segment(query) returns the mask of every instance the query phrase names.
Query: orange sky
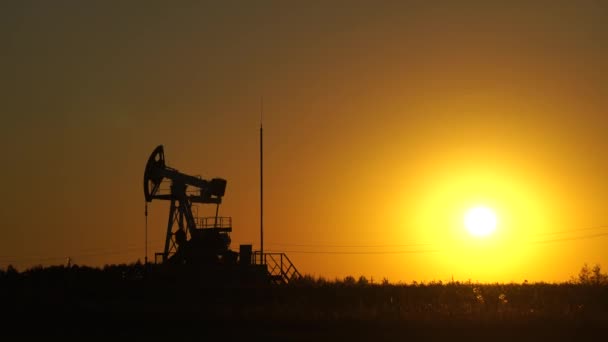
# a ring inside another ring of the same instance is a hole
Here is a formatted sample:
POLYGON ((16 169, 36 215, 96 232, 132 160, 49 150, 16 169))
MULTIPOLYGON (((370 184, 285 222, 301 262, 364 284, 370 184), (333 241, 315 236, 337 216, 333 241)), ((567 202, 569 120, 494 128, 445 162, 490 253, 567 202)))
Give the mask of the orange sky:
MULTIPOLYGON (((229 180, 221 214, 234 217, 233 249, 246 242, 258 247, 258 133, 260 96, 264 96, 266 249, 287 252, 301 272, 329 278, 358 275, 394 281, 466 279, 485 281, 563 281, 576 274, 584 263, 608 265, 608 227, 606 208, 608 161, 607 114, 608 6, 596 1, 561 1, 499 6, 480 1, 408 2, 380 5, 370 1, 335 3, 234 2, 217 5, 183 3, 170 6, 149 1, 140 4, 56 2, 0 4, 0 40, 2 44, 0 95, 2 114, 0 141, 3 147, 0 265, 59 264, 69 255, 78 264, 100 265, 144 259, 144 200, 140 181, 147 158, 156 145, 164 144, 168 164, 186 173, 229 180), (500 218, 497 232, 490 238, 476 241, 467 235, 461 222, 465 209, 480 203, 494 208, 500 218)), ((153 202, 149 219, 150 255, 162 248, 168 204, 153 202)))

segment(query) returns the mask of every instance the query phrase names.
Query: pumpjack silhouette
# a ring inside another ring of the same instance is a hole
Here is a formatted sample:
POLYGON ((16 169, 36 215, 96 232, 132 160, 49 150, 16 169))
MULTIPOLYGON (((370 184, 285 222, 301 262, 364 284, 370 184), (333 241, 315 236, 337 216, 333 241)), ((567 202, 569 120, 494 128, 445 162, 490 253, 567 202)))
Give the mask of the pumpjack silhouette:
POLYGON ((146 164, 143 180, 144 197, 147 203, 157 199, 170 202, 164 249, 163 251, 155 254, 155 263, 170 267, 195 269, 203 274, 214 276, 221 272, 223 278, 238 279, 246 279, 250 276, 276 283, 287 283, 291 280, 300 277, 300 274, 285 253, 262 253, 252 251, 252 245, 240 245, 239 252, 230 250, 232 226, 232 217, 219 216, 220 205, 225 194, 227 181, 221 178, 205 179, 183 173, 166 164, 163 144, 153 150, 146 164), (203 217, 195 216, 199 205, 214 206, 215 215, 203 217))

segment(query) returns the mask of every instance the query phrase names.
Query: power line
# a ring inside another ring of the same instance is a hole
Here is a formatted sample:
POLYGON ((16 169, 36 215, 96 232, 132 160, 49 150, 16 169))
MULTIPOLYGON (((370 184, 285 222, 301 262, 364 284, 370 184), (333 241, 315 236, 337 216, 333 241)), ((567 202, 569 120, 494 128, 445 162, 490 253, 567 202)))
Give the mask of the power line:
MULTIPOLYGON (((434 253, 444 251, 441 249, 432 249, 430 250, 411 250, 389 251, 333 251, 321 250, 317 251, 305 250, 293 250, 281 251, 286 253, 303 254, 327 254, 364 255, 401 254, 434 253)), ((425 243, 373 245, 344 245, 322 244, 299 244, 273 242, 272 245, 300 247, 338 248, 376 248, 407 247, 432 246, 438 244, 425 243)), ((531 241, 526 242, 526 244, 545 244, 570 241, 599 238, 608 236, 608 232, 580 236, 531 241)), ((600 229, 608 229, 606 225, 589 227, 566 230, 561 231, 535 235, 536 236, 547 236, 600 229)))
MULTIPOLYGON (((14 263, 33 262, 37 262, 57 260, 62 260, 67 259, 68 255, 64 256, 48 256, 50 257, 32 256, 19 257, 13 256, 0 256, 0 263, 14 263)), ((72 253, 68 253, 69 257, 76 258, 83 258, 100 256, 113 255, 124 255, 133 254, 142 248, 140 247, 131 247, 127 248, 102 252, 88 253, 80 253, 76 254, 72 253)))
POLYGON ((291 253, 298 254, 296 253, 305 254, 322 254, 345 255, 374 255, 397 254, 410 254, 427 253, 431 253, 442 252, 442 250, 422 250, 400 251, 365 251, 361 252, 351 251, 306 251, 290 250, 285 251, 267 251, 267 253, 291 253))
POLYGON ((555 239, 545 240, 533 241, 527 243, 531 244, 544 244, 558 242, 571 241, 589 239, 603 237, 608 236, 608 232, 604 232, 606 233, 600 233, 584 236, 575 237, 559 238, 555 239))
POLYGON ((397 247, 409 247, 430 246, 435 244, 429 243, 423 243, 401 244, 389 244, 367 245, 343 245, 337 244, 339 245, 329 244, 307 244, 285 243, 281 243, 276 242, 272 243, 266 243, 272 245, 284 246, 303 247, 319 247, 342 248, 374 248, 397 247))
MULTIPOLYGON (((90 248, 78 253, 66 253, 66 256, 50 256, 46 257, 38 256, 0 256, 0 263, 28 263, 61 260, 65 260, 68 255, 74 258, 82 258, 111 255, 124 255, 133 254, 140 250, 141 246, 130 245, 130 247, 103 251, 97 251, 102 248, 90 248), (83 252, 88 250, 92 252, 83 252)), ((445 251, 442 249, 415 249, 411 250, 394 250, 358 251, 314 250, 291 250, 271 251, 278 252, 300 254, 352 255, 379 255, 402 254, 412 254, 435 253, 445 251)), ((302 244, 274 242, 269 244, 277 246, 305 247, 318 248, 388 248, 432 246, 437 246, 437 244, 429 243, 393 244, 361 245, 333 244, 302 244)), ((601 233, 590 234, 579 236, 561 237, 550 239, 543 239, 524 242, 526 244, 546 244, 589 239, 608 237, 608 232, 599 232, 601 233)), ((601 226, 586 227, 534 235, 537 236, 547 236, 602 229, 608 229, 608 225, 599 225, 601 226)), ((158 242, 161 240, 152 240, 149 242, 158 242)))
POLYGON ((554 235, 567 234, 575 232, 604 229, 608 229, 608 225, 599 225, 597 226, 596 226, 580 228, 565 230, 558 231, 554 232, 535 234, 532 236, 549 236, 554 235))

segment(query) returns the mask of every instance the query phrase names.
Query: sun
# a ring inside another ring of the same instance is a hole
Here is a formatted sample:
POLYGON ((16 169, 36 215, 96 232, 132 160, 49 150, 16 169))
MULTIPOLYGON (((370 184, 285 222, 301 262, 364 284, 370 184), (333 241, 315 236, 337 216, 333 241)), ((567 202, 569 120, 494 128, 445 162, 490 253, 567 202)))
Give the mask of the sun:
POLYGON ((491 234, 495 231, 497 223, 497 218, 495 212, 491 209, 487 207, 482 206, 478 206, 469 209, 465 214, 464 219, 464 223, 466 228, 470 234, 476 237, 483 237, 487 236, 491 234))

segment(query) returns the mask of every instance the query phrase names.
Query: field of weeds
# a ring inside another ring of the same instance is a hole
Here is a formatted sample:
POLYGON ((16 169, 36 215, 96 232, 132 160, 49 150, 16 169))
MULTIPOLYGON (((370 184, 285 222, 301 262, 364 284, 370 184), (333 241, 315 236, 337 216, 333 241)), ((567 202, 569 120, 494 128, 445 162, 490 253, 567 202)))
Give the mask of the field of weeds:
POLYGON ((80 267, 35 268, 21 273, 11 270, 0 271, 0 294, 5 326, 3 332, 8 336, 46 336, 100 339, 115 337, 159 339, 176 338, 195 341, 205 336, 223 336, 228 339, 263 338, 294 341, 327 340, 338 338, 353 340, 399 340, 406 337, 427 340, 454 338, 505 340, 520 339, 579 339, 605 335, 608 330, 608 286, 601 282, 586 282, 518 284, 439 283, 391 284, 385 281, 376 285, 363 278, 329 281, 307 277, 286 285, 222 286, 205 286, 205 280, 194 282, 176 278, 158 280, 147 276, 141 265, 116 265, 99 269, 80 267), (37 329, 17 329, 25 321, 37 329))

